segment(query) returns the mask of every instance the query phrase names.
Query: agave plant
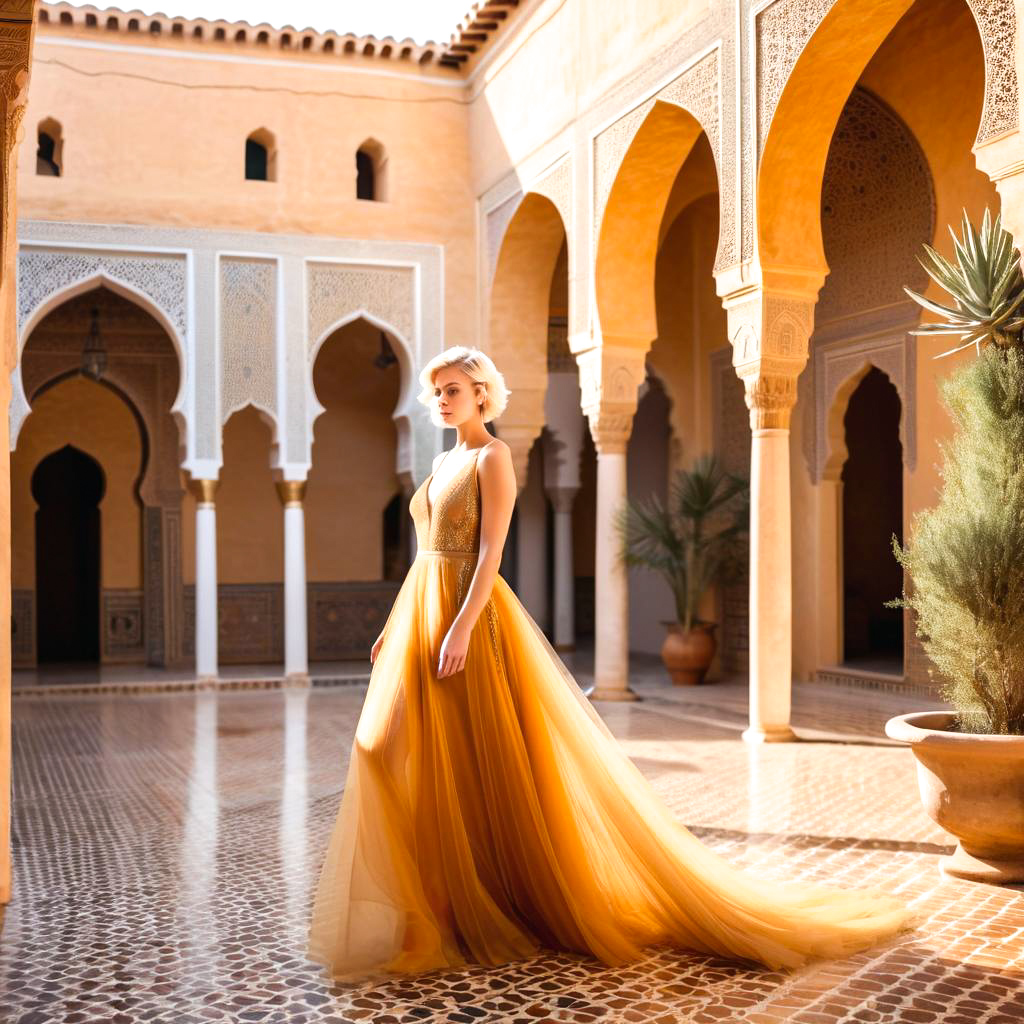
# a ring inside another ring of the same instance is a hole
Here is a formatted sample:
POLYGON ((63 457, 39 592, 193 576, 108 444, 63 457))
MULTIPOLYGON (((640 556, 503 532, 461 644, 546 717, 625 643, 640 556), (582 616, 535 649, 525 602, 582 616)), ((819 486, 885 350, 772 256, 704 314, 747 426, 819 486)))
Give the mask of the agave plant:
POLYGON ((671 482, 667 505, 655 494, 645 501, 628 500, 615 520, 622 542, 621 556, 626 565, 643 567, 660 573, 667 581, 673 593, 678 621, 687 632, 693 627, 701 598, 712 584, 733 579, 742 571, 746 549, 742 541, 749 524, 749 492, 746 480, 726 471, 713 454, 698 458, 692 469, 678 471, 671 482))
POLYGON ((926 243, 923 247, 926 257, 917 259, 929 276, 954 298, 955 308, 934 302, 906 287, 905 292, 923 307, 943 317, 945 321, 923 324, 911 332, 918 335, 939 334, 961 335, 963 343, 934 358, 950 355, 974 345, 978 352, 991 343, 1003 348, 1019 345, 1024 324, 1021 306, 1024 301, 1024 279, 1020 266, 1020 256, 1009 233, 1002 228, 1000 214, 993 221, 986 207, 980 232, 971 224, 965 209, 961 239, 950 226, 956 260, 955 265, 926 243))

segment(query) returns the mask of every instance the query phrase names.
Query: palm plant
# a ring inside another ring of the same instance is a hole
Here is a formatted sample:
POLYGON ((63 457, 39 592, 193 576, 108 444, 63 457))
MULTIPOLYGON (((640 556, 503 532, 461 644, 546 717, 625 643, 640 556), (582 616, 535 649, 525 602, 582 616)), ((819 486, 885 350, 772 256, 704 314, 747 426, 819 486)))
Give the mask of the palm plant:
POLYGON ((929 276, 954 299, 953 307, 934 302, 906 287, 905 292, 926 309, 943 317, 943 321, 923 324, 910 333, 921 335, 950 334, 962 337, 962 344, 935 357, 947 356, 974 345, 979 353, 990 343, 1005 348, 1019 343, 1024 323, 1021 306, 1024 301, 1024 276, 1021 271, 1019 254, 1015 251, 1011 235, 1001 227, 1001 216, 997 214, 993 222, 987 207, 984 213, 980 232, 971 224, 965 209, 961 239, 950 226, 956 261, 955 265, 926 243, 923 247, 925 256, 917 258, 929 276))
POLYGON ((615 520, 622 543, 621 556, 626 565, 643 567, 659 573, 665 578, 673 593, 678 621, 688 632, 696 623, 699 602, 709 587, 716 582, 727 582, 742 574, 746 551, 743 541, 749 522, 749 492, 747 482, 741 477, 728 473, 713 454, 698 458, 691 470, 679 470, 671 481, 666 504, 656 494, 644 501, 627 500, 615 520))

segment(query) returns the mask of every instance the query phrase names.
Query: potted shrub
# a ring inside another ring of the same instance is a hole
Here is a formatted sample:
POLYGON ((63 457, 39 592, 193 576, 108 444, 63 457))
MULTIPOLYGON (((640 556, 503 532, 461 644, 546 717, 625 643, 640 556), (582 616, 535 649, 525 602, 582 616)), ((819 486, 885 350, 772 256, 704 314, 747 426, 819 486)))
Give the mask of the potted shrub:
POLYGON ((962 240, 955 235, 955 266, 927 246, 922 264, 955 301, 952 309, 907 292, 943 320, 921 326, 916 333, 960 335, 962 340, 951 352, 974 346, 978 356, 941 383, 942 397, 955 422, 955 436, 941 448, 943 482, 938 504, 915 517, 911 543, 904 548, 893 538, 894 551, 910 583, 894 605, 914 610, 916 629, 953 712, 916 713, 893 718, 885 725, 888 736, 909 743, 917 760, 920 793, 929 816, 958 839, 957 851, 941 863, 942 871, 959 877, 999 883, 1024 882, 1024 343, 1024 281, 1010 235, 986 211, 979 233, 964 215, 962 240))
POLYGON ((745 537, 749 520, 749 492, 746 480, 725 471, 714 455, 706 455, 698 458, 690 470, 679 470, 671 480, 666 504, 656 494, 644 501, 627 500, 615 521, 622 541, 621 556, 626 565, 642 567, 660 573, 668 583, 674 598, 677 619, 663 622, 667 632, 660 653, 674 683, 682 685, 701 683, 716 653, 715 623, 698 619, 699 602, 712 584, 730 582, 742 573, 746 555, 745 537))

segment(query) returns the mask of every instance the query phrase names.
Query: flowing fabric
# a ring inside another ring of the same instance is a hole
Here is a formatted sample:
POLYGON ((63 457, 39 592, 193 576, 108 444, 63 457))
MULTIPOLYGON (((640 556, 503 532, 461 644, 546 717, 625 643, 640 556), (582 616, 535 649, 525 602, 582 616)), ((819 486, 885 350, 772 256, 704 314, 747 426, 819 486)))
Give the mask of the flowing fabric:
POLYGON ((613 966, 639 958, 646 946, 664 943, 781 968, 795 968, 811 957, 840 958, 912 926, 915 915, 901 902, 876 890, 846 890, 760 879, 732 866, 681 825, 617 742, 548 641, 500 575, 473 630, 463 671, 437 679, 440 646, 469 586, 479 545, 480 501, 474 451, 445 486, 431 510, 425 480, 409 502, 420 548, 390 612, 354 738, 341 804, 318 882, 309 933, 309 955, 340 980, 459 966, 471 962, 495 965, 530 956, 544 947, 588 953, 613 966))

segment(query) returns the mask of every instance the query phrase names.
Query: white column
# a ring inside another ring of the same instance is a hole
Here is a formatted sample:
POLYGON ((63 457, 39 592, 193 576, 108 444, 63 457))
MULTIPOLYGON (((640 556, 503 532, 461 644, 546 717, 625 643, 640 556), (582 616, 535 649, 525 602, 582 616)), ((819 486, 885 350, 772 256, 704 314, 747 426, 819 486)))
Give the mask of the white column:
POLYGON ((750 615, 749 630, 750 670, 749 726, 743 735, 746 740, 758 742, 794 739, 790 725, 792 654, 792 595, 789 442, 789 430, 784 428, 755 428, 752 432, 750 552, 750 615))
POLYGON ((574 567, 572 537, 572 510, 576 494, 576 488, 553 488, 548 491, 554 510, 554 583, 553 646, 558 650, 568 651, 575 649, 574 582, 574 567))
POLYGON ((629 688, 629 647, 628 584, 627 571, 619 556, 621 540, 615 525, 615 515, 625 502, 627 494, 626 438, 622 442, 599 447, 597 457, 597 488, 595 578, 595 654, 593 699, 614 700, 635 700, 638 696, 629 688))
POLYGON ((306 561, 303 501, 306 481, 277 481, 277 489, 283 505, 285 570, 284 575, 284 595, 285 685, 309 685, 307 640, 306 561))
POLYGON ((195 668, 198 681, 214 682, 218 675, 218 626, 216 517, 214 495, 218 481, 211 479, 192 479, 190 486, 196 499, 195 557, 195 668))

